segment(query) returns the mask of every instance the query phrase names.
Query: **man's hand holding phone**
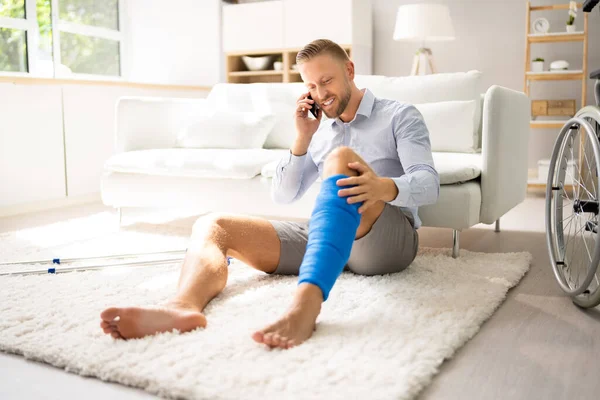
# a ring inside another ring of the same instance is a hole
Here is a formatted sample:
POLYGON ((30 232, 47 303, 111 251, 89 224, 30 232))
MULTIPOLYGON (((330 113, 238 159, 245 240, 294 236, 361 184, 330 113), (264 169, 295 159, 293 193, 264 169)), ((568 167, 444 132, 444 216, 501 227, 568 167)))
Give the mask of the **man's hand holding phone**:
POLYGON ((295 120, 297 135, 296 140, 291 149, 292 153, 297 156, 306 154, 309 145, 315 132, 317 131, 322 117, 322 111, 318 106, 316 102, 311 98, 310 93, 305 93, 299 97, 295 114, 295 120), (308 116, 309 110, 315 117, 314 119, 308 116))

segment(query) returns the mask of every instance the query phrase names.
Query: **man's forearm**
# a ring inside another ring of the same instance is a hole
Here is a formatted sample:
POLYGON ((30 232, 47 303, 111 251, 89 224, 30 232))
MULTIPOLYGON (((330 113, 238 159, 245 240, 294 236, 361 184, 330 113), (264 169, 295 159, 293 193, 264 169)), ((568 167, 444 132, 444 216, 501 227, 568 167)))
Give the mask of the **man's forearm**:
POLYGON ((293 144, 290 149, 292 154, 296 156, 301 156, 307 153, 309 145, 310 145, 310 140, 307 141, 300 138, 296 138, 295 142, 293 144))

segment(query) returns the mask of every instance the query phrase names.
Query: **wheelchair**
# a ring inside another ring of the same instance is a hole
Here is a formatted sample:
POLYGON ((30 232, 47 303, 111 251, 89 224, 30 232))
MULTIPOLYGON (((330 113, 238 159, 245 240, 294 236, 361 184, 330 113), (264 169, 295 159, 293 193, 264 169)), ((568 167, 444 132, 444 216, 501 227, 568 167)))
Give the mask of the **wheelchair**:
POLYGON ((595 90, 596 105, 583 107, 561 129, 554 146, 550 163, 546 191, 545 217, 547 246, 554 274, 562 290, 571 297, 574 303, 583 308, 592 308, 600 304, 600 252, 599 215, 600 185, 599 177, 600 161, 600 69, 590 74, 590 79, 596 79, 595 90))

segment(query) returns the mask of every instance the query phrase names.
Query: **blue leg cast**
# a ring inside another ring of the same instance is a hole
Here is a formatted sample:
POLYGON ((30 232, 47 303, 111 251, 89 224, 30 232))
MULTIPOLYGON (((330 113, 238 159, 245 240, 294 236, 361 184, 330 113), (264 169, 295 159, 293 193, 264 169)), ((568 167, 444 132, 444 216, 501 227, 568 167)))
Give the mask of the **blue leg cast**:
POLYGON ((347 197, 339 197, 337 193, 342 187, 336 185, 337 180, 349 177, 341 174, 332 176, 324 180, 312 214, 309 226, 309 234, 306 252, 301 265, 299 275, 299 283, 310 283, 316 285, 322 290, 324 302, 328 297, 331 289, 344 268, 349 258, 356 232, 360 224, 360 216, 358 209, 362 203, 348 204, 347 197))

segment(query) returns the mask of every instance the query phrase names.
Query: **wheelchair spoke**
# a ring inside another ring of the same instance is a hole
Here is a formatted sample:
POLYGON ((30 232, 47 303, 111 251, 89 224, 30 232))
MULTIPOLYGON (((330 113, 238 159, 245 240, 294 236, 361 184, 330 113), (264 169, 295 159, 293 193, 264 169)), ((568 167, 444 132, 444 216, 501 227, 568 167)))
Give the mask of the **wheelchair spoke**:
POLYGON ((594 178, 595 174, 594 175, 595 170, 591 168, 587 155, 587 152, 585 147, 584 145, 584 149, 583 153, 585 161, 587 165, 588 169, 592 175, 591 181, 593 186, 594 193, 598 193, 596 189, 596 186, 594 182, 594 178))
MULTIPOLYGON (((567 241, 565 245, 565 250, 568 246, 569 242, 570 242, 572 237, 571 233, 573 228, 576 224, 570 226, 567 236, 567 241)), ((577 218, 573 219, 576 221, 577 221, 577 218)), ((572 220, 569 224, 573 221, 574 220, 572 220)), ((576 216, 576 214, 573 215, 576 216)))
POLYGON ((566 207, 572 206, 573 202, 572 201, 568 201, 567 203, 566 201, 566 205, 564 202, 562 208, 564 209, 566 207))
MULTIPOLYGON (((570 143, 569 141, 569 146, 571 154, 571 159, 575 159, 573 151, 573 147, 572 145, 574 140, 573 135, 569 136, 570 143)), ((576 192, 574 195, 574 197, 580 198, 580 187, 576 185, 576 192)), ((566 163, 565 172, 570 175, 568 165, 568 160, 567 158, 566 163)), ((573 176, 570 177, 573 179, 573 184, 575 184, 575 180, 573 176)))
MULTIPOLYGON (((579 271, 578 264, 576 261, 578 258, 573 256, 579 253, 578 251, 580 244, 577 239, 577 236, 579 232, 578 226, 579 218, 575 218, 576 222, 569 230, 569 234, 567 243, 566 247, 567 249, 570 242, 572 251, 565 255, 565 263, 569 268, 569 276, 572 280, 574 272, 579 271), (571 233, 574 229, 575 231, 572 235, 571 233)), ((570 286, 573 288, 573 285, 570 286)))
MULTIPOLYGON (((590 263, 592 262, 592 258, 587 242, 585 235, 586 229, 583 229, 582 233, 581 234, 582 238, 586 251, 587 252, 590 263)), ((585 228, 587 225, 583 227, 585 228)))
POLYGON ((566 220, 570 220, 569 221, 566 226, 564 226, 563 230, 567 229, 567 228, 573 221, 576 214, 575 214, 570 215, 570 216, 563 219, 563 224, 566 220))
MULTIPOLYGON (((567 169, 567 174, 570 176, 573 181, 573 182, 577 182, 578 186, 577 186, 579 190, 579 188, 583 188, 591 198, 591 199, 595 199, 595 198, 587 189, 583 183, 573 177, 567 169)), ((579 192, 577 197, 581 197, 578 195, 580 194, 579 192)), ((579 176, 581 176, 580 173, 579 176)))
MULTIPOLYGON (((577 246, 578 251, 574 254, 578 255, 583 253, 583 247, 585 247, 591 262, 591 254, 588 248, 584 233, 585 232, 586 224, 582 224, 575 234, 575 237, 578 238, 580 233, 582 233, 581 238, 583 245, 578 241, 580 240, 575 239, 577 246)), ((577 275, 575 280, 579 286, 580 279, 580 275, 582 268, 587 274, 587 268, 586 264, 583 260, 583 257, 578 257, 579 262, 577 264, 577 275)), ((578 222, 581 222, 581 218, 578 218, 578 222)))
MULTIPOLYGON (((590 198, 591 199, 595 199, 595 197, 587 188, 584 181, 584 177, 580 168, 579 164, 576 159, 573 152, 573 148, 571 146, 571 153, 572 157, 571 158, 574 162, 576 172, 578 179, 575 179, 569 172, 568 163, 567 161, 567 166, 566 170, 573 180, 577 182, 580 188, 583 188, 590 198)), ((585 155, 585 146, 580 149, 585 155)), ((579 190, 578 194, 578 198, 580 198, 581 193, 579 190)))
MULTIPOLYGON (((577 257, 577 263, 575 264, 577 268, 576 275, 574 282, 577 286, 573 286, 578 288, 580 280, 580 275, 582 268, 583 261, 582 258, 584 257, 578 256, 582 253, 581 249, 582 245, 580 241, 578 240, 577 240, 579 232, 581 232, 582 227, 576 232, 575 236, 575 240, 577 245, 577 252, 576 250, 575 254, 577 257)), ((578 217, 578 222, 580 222, 580 220, 578 217)))
POLYGON ((566 190, 565 190, 564 186, 564 182, 562 183, 561 184, 561 191, 564 196, 563 198, 565 198, 570 201, 573 202, 574 200, 569 197, 566 190))

